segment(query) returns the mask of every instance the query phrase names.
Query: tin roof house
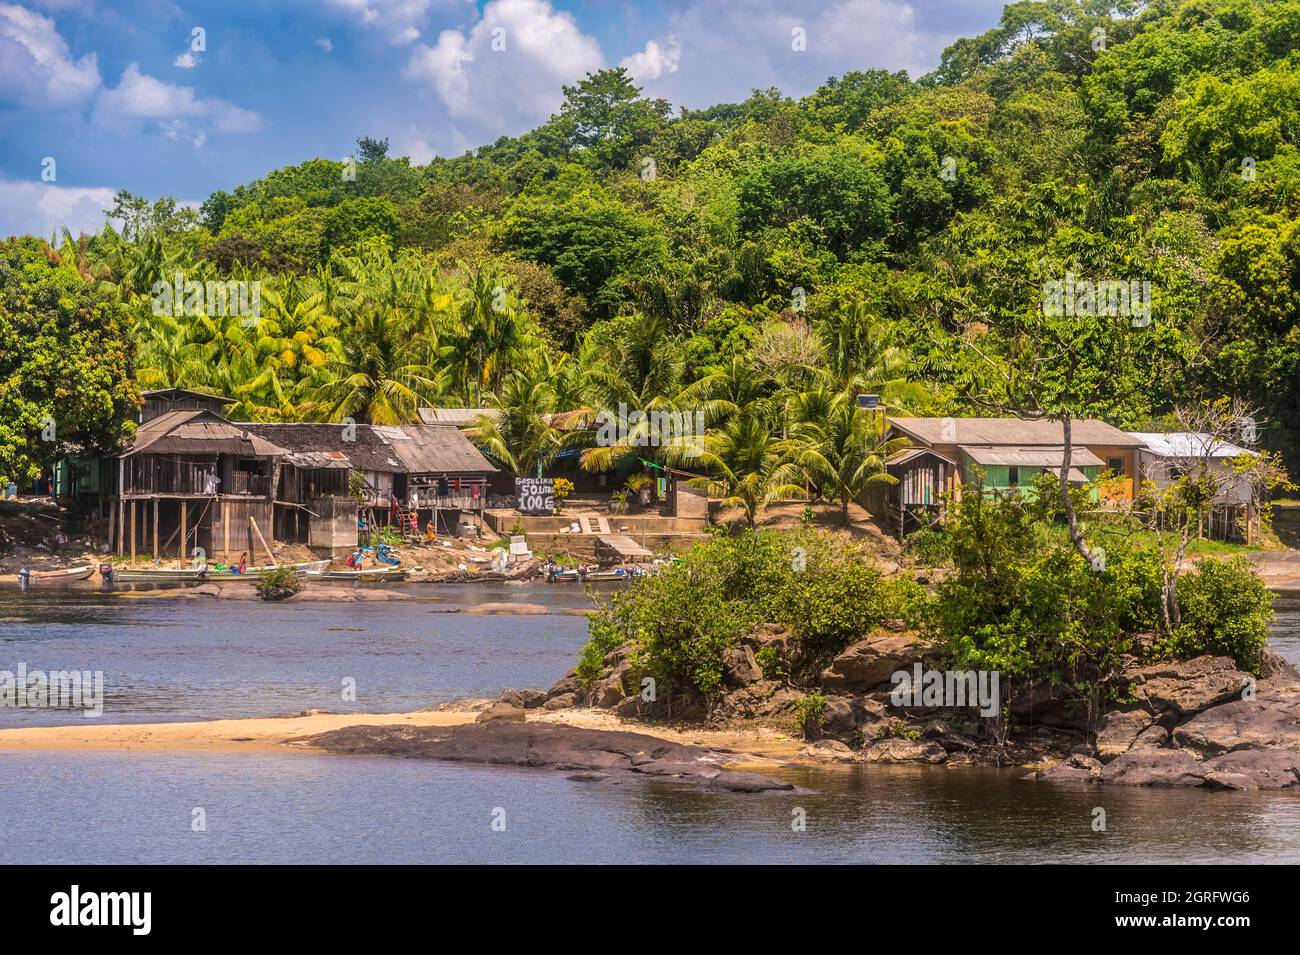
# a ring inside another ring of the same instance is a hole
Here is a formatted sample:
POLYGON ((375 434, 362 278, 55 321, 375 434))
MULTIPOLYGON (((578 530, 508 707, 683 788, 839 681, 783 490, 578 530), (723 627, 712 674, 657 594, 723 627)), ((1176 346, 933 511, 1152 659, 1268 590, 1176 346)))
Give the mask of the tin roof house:
MULTIPOLYGON (((888 417, 890 438, 908 438, 912 446, 891 457, 885 470, 897 479, 897 483, 876 489, 865 503, 870 512, 896 521, 900 534, 932 522, 940 515, 945 497, 972 485, 1005 493, 1030 494, 1033 478, 1045 471, 1059 471, 1065 454, 1062 423, 1045 419, 888 417)), ((1117 479, 1105 494, 1112 498, 1131 498, 1137 465, 1136 454, 1142 441, 1102 421, 1086 419, 1072 421, 1069 480, 1080 485, 1093 480, 1103 471, 1110 471, 1117 479)))

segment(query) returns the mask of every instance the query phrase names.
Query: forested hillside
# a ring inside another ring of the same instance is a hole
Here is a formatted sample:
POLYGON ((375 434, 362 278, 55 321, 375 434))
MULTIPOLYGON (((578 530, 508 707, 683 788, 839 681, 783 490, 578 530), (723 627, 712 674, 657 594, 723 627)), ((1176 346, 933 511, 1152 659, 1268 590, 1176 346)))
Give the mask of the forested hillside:
MULTIPOLYGON (((918 79, 863 67, 795 100, 774 89, 697 112, 643 97, 622 69, 602 71, 565 90, 563 109, 537 130, 419 168, 389 155, 386 140, 360 139, 355 164, 315 158, 207 199, 200 211, 119 194, 120 231, 60 239, 53 261, 128 314, 138 387, 202 387, 239 399, 233 417, 409 422, 419 405, 499 405, 507 414, 477 437, 502 462, 523 469, 545 461, 567 438, 555 413, 589 409, 703 409, 714 468, 733 492, 762 497, 789 482, 794 461, 827 489, 851 478, 854 463, 889 451, 852 396, 878 392, 891 409, 926 414, 1038 412, 1103 415, 1122 428, 1158 425, 1178 403, 1235 396, 1258 407, 1260 439, 1296 464, 1300 421, 1300 0, 1162 0, 1149 4, 1053 0, 1009 5, 998 28, 950 46, 935 73, 918 79), (1047 282, 1149 282, 1150 317, 1043 314, 1047 282), (158 307, 158 282, 171 287, 178 272, 187 280, 259 281, 257 316, 158 307)), ((0 426, 0 472, 30 472, 43 453, 39 441, 0 426)), ((0 340, 42 320, 11 288, 23 271, 0 271, 12 293, 0 301, 0 340)), ((107 397, 79 416, 78 427, 98 427, 121 412, 107 397)), ((32 382, 25 399, 59 417, 59 390, 32 382)), ((620 448, 588 449, 590 467, 613 464, 620 448)))

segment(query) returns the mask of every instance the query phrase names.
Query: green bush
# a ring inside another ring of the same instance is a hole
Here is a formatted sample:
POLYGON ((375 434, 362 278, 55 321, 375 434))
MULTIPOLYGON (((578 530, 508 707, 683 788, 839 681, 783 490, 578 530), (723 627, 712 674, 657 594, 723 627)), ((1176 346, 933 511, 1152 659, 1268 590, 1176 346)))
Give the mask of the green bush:
POLYGON ((295 574, 291 567, 279 567, 258 573, 259 579, 256 585, 256 592, 263 600, 283 600, 302 591, 303 583, 295 574))
POLYGON ((1200 561, 1194 570, 1179 579, 1178 592, 1181 620, 1167 647, 1178 658, 1204 654, 1229 656, 1243 669, 1258 673, 1262 653, 1267 643, 1269 623, 1273 617, 1272 596, 1245 557, 1234 557, 1228 560, 1208 559, 1200 561))
POLYGON ((948 565, 953 559, 953 541, 948 533, 940 529, 924 528, 913 533, 906 538, 907 551, 919 567, 938 567, 948 565))
MULTIPOLYGON (((589 643, 579 670, 594 680, 600 657, 629 640, 638 643, 646 670, 666 691, 711 698, 722 692, 723 653, 763 623, 776 623, 787 627, 804 655, 814 665, 864 635, 903 601, 881 582, 865 548, 842 537, 806 529, 791 533, 749 531, 735 536, 717 535, 683 555, 682 561, 612 597, 591 619, 589 643)), ((778 662, 769 653, 764 673, 775 673, 778 662)))
POLYGON ((819 733, 823 723, 826 699, 820 692, 813 692, 805 695, 796 703, 796 724, 806 737, 815 736, 819 733))

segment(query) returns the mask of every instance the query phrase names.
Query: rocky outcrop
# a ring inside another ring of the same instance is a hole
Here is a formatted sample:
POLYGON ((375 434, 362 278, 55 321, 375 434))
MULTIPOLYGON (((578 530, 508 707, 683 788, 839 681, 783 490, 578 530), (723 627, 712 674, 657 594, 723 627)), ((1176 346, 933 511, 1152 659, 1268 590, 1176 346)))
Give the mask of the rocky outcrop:
POLYGON ((733 688, 742 688, 764 680, 763 673, 755 658, 753 648, 743 644, 725 650, 723 657, 724 671, 724 680, 727 686, 733 688))
POLYGON ((1100 774, 1092 774, 1085 780, 1075 764, 1060 763, 1039 773, 1040 778, 1148 786, 1198 786, 1242 790, 1300 788, 1300 683, 1285 663, 1269 665, 1272 678, 1255 683, 1226 657, 1204 657, 1131 668, 1124 673, 1132 682, 1140 705, 1106 713, 1096 735, 1096 753, 1105 763, 1100 774))
POLYGON ((1204 784, 1206 770, 1203 764, 1194 757, 1182 751, 1166 749, 1142 749, 1128 752, 1116 758, 1104 766, 1101 773, 1101 780, 1107 783, 1142 786, 1199 786, 1204 784))
POLYGON ((1239 697, 1252 678, 1250 674, 1239 670, 1230 658, 1218 656, 1201 656, 1186 660, 1170 661, 1126 670, 1123 677, 1133 682, 1133 691, 1141 705, 1150 712, 1159 715, 1172 712, 1181 718, 1239 697))
POLYGON ((876 741, 865 746, 860 755, 861 762, 870 763, 889 763, 920 762, 936 764, 946 761, 948 752, 936 742, 894 738, 876 741))
POLYGON ((504 700, 497 700, 487 708, 480 712, 476 718, 476 722, 483 723, 498 720, 507 720, 521 722, 525 720, 525 712, 524 708, 504 700))
POLYGON ((822 735, 844 739, 874 740, 890 725, 887 707, 881 701, 860 695, 854 696, 831 696, 826 698, 820 730, 822 735))
POLYGON ((740 793, 795 790, 791 784, 754 773, 733 771, 724 767, 735 755, 633 733, 593 730, 561 725, 499 721, 444 726, 359 725, 289 741, 291 745, 309 746, 335 753, 403 756, 413 758, 551 769, 586 774, 585 779, 624 779, 637 776, 667 778, 709 789, 740 793))
POLYGON ((1245 749, 1278 748, 1300 753, 1300 684, 1292 683, 1283 686, 1260 684, 1255 700, 1238 700, 1205 710, 1175 728, 1172 734, 1174 745, 1186 748, 1205 758, 1245 749))
POLYGON ((890 681, 891 675, 898 670, 909 670, 931 649, 930 645, 905 632, 900 633, 882 629, 855 643, 839 654, 821 674, 821 684, 824 691, 837 693, 870 690, 890 681))

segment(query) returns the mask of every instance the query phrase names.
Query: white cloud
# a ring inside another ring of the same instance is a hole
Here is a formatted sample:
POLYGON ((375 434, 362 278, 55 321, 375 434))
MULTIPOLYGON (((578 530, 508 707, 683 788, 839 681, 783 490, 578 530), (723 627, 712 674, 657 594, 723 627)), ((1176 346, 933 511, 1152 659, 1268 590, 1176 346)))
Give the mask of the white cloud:
POLYGON ((808 0, 797 8, 777 0, 696 0, 670 17, 665 37, 622 61, 645 86, 645 93, 695 108, 742 99, 755 87, 776 86, 789 95, 805 95, 831 75, 874 68, 907 69, 915 76, 933 67, 947 39, 920 27, 915 10, 908 0, 808 0), (795 28, 804 30, 806 49, 799 52, 791 47, 795 28))
POLYGON ((314 42, 316 46, 326 53, 331 53, 333 49, 332 41, 327 37, 322 37, 315 40, 314 42))
POLYGON ((243 133, 255 131, 262 127, 262 119, 257 113, 233 105, 221 99, 199 97, 194 88, 162 81, 141 72, 136 63, 127 66, 117 87, 103 91, 97 103, 94 117, 96 122, 107 127, 122 128, 154 121, 172 139, 188 138, 195 142, 196 147, 202 145, 208 130, 223 133, 243 133))
POLYGON ((597 40, 582 33, 571 14, 555 10, 549 0, 492 0, 483 9, 481 18, 468 31, 444 30, 434 45, 418 44, 407 68, 407 76, 431 85, 452 116, 466 120, 474 135, 487 136, 521 132, 552 115, 562 102, 561 86, 603 67, 604 58, 597 40))
POLYGON ((447 0, 328 0, 329 4, 350 14, 360 25, 377 30, 391 42, 398 45, 412 43, 421 36, 419 27, 426 21, 431 6, 447 6, 447 0))
POLYGON ((174 66, 183 69, 192 69, 199 65, 200 59, 192 51, 186 51, 176 57, 173 63, 174 66))
POLYGON ((47 239, 65 224, 73 234, 97 231, 106 222, 105 210, 112 208, 114 190, 109 188, 89 188, 65 187, 50 183, 23 181, 0 180, 0 222, 4 222, 6 230, 16 230, 18 234, 30 233, 47 239))
POLYGON ((93 52, 74 62, 67 44, 57 31, 53 20, 16 4, 0 3, 0 102, 7 100, 32 108, 59 108, 83 103, 99 88, 101 81, 96 58, 93 52))
POLYGON ((644 82, 657 79, 664 75, 676 72, 680 58, 681 50, 680 42, 674 37, 669 37, 663 44, 651 39, 643 51, 624 58, 620 63, 637 81, 644 82))

